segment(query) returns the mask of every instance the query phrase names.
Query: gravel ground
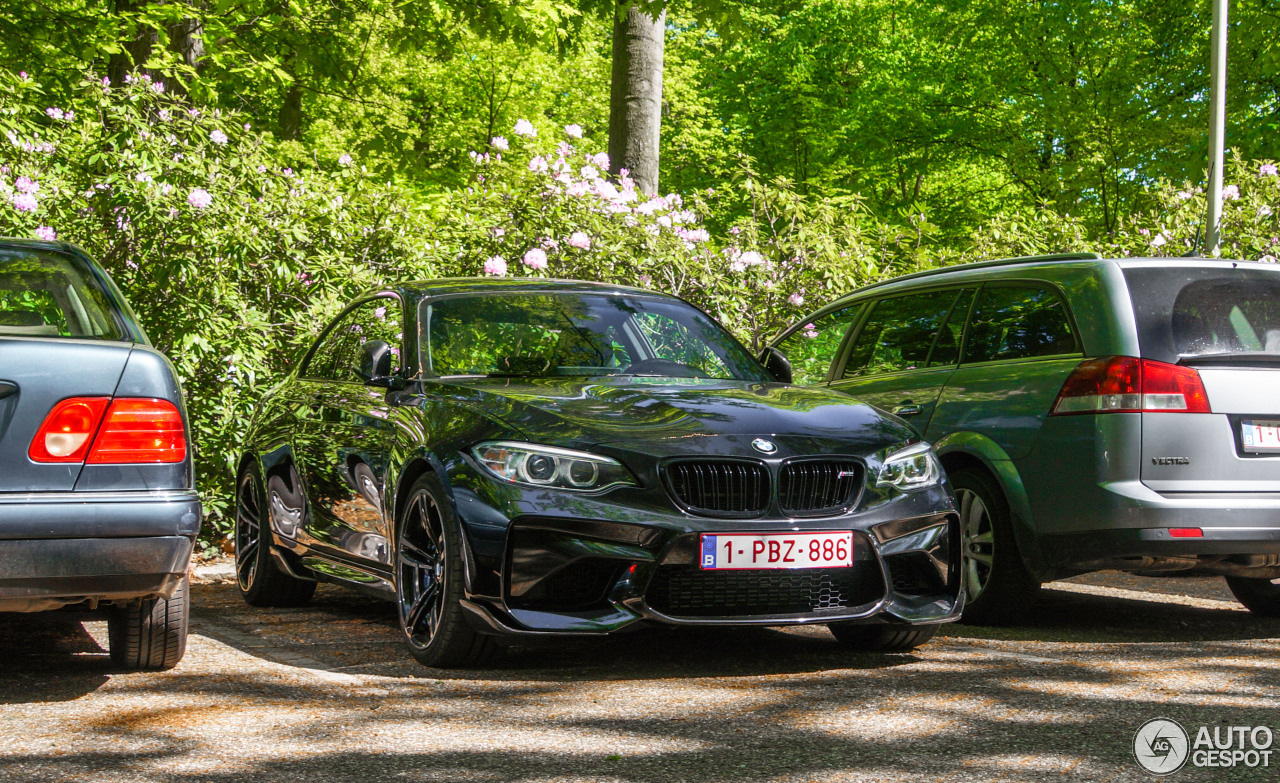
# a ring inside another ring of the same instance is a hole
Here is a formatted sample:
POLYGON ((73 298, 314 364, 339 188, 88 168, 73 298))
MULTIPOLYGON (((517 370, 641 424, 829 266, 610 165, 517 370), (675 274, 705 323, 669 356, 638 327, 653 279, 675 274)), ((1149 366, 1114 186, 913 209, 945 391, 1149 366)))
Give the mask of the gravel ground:
MULTIPOLYGON (((418 666, 401 647, 391 606, 325 585, 305 610, 260 610, 245 606, 222 569, 205 567, 193 591, 193 629, 187 657, 173 672, 140 674, 114 672, 105 653, 106 624, 96 617, 59 614, 0 617, 0 781, 652 781, 942 781, 1147 780, 1130 753, 1135 729, 1153 717, 1170 717, 1186 726, 1269 725, 1280 739, 1280 622, 1255 619, 1235 604, 1218 579, 1157 580, 1116 574, 1094 575, 1048 585, 1034 622, 1012 630, 951 625, 932 643, 910 655, 853 655, 837 649, 824 629, 683 631, 649 630, 611 639, 513 650, 485 671, 439 672, 418 666)), ((1169 780, 1280 780, 1280 758, 1267 769, 1182 769, 1169 780)))

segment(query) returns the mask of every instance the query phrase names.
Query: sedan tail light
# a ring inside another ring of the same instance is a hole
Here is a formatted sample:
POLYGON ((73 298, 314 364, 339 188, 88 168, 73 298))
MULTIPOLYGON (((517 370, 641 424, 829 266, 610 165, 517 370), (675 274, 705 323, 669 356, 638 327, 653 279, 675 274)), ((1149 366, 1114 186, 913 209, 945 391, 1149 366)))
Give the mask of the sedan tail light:
POLYGON ((29 456, 32 461, 44 463, 134 464, 145 463, 175 463, 185 460, 187 449, 183 422, 177 407, 166 399, 79 397, 64 400, 56 405, 38 429, 29 448, 29 456))
POLYGON ((1080 363, 1064 383, 1049 415, 1062 415, 1119 412, 1166 412, 1211 413, 1206 390, 1196 369, 1151 360, 1120 356, 1086 360, 1080 363))

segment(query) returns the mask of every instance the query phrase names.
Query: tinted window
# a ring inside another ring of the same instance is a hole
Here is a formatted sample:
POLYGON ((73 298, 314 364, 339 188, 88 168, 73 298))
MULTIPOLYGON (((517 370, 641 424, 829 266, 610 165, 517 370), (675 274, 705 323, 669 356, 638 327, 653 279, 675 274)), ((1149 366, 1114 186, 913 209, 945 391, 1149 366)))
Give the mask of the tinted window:
POLYGON ((971 319, 964 355, 964 362, 978 362, 1071 354, 1080 351, 1065 308, 1058 295, 1046 286, 985 286, 979 294, 971 319))
POLYGON ((94 278, 69 259, 57 254, 19 253, 0 253, 0 334, 33 337, 64 337, 118 340, 127 339, 119 324, 114 303, 94 278))
POLYGON ((794 382, 798 384, 817 384, 825 381, 831 364, 837 353, 848 329, 855 322, 863 306, 859 304, 828 313, 801 327, 779 343, 777 347, 787 358, 792 366, 794 382))
POLYGON ((928 367, 956 365, 959 361, 961 344, 965 325, 976 289, 966 289, 959 296, 939 333, 929 358, 928 367))
POLYGON ((645 297, 550 293, 546 294, 496 294, 446 298, 422 303, 425 334, 421 341, 424 363, 440 376, 477 375, 542 377, 628 374, 732 379, 760 381, 765 379, 761 368, 732 337, 698 310, 679 301, 645 297))
POLYGON ((1263 268, 1187 268, 1125 269, 1134 306, 1143 356, 1167 362, 1176 362, 1180 356, 1227 354, 1249 352, 1280 353, 1280 271, 1263 268))
POLYGON ((360 346, 367 341, 380 340, 390 343, 394 355, 399 357, 402 340, 402 320, 399 300, 388 297, 380 297, 364 303, 345 315, 325 335, 315 351, 304 373, 306 377, 355 382, 361 382, 359 374, 360 346))
POLYGON ((952 289, 898 297, 877 301, 857 337, 845 369, 844 377, 875 375, 925 367, 941 326, 962 292, 952 289))

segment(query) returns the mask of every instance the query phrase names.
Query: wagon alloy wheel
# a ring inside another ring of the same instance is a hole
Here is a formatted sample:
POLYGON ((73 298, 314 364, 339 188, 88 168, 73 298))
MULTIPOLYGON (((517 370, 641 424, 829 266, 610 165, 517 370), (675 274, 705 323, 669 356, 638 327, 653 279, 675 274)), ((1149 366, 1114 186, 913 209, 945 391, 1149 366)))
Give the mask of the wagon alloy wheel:
POLYGON ((960 509, 962 540, 964 586, 969 600, 976 600, 986 587, 990 577, 994 554, 994 536, 989 515, 981 497, 971 490, 961 488, 956 494, 960 509))
POLYGON ((316 581, 297 578, 281 569, 274 561, 269 550, 271 542, 271 529, 261 474, 255 463, 249 463, 241 470, 237 482, 234 543, 237 581, 242 596, 249 605, 264 607, 291 607, 300 606, 308 602, 316 589, 316 581))
POLYGON ((406 513, 406 522, 398 550, 399 589, 398 598, 401 624, 410 645, 417 649, 425 648, 439 630, 444 601, 443 589, 446 578, 445 560, 447 553, 439 507, 429 493, 421 492, 415 494, 406 513))
POLYGON ((461 601, 464 596, 464 572, 461 536, 455 516, 440 479, 428 472, 414 481, 398 518, 396 550, 396 598, 400 625, 410 651, 417 660, 427 666, 443 668, 477 665, 490 657, 498 645, 493 637, 478 633, 468 624, 461 601))
POLYGON ((961 468, 951 472, 951 480, 959 507, 962 553, 962 577, 966 594, 966 604, 962 621, 970 624, 987 625, 1015 623, 1022 619, 1031 608, 1040 584, 1026 568, 1014 536, 1011 514, 1002 490, 991 475, 981 469, 961 468))

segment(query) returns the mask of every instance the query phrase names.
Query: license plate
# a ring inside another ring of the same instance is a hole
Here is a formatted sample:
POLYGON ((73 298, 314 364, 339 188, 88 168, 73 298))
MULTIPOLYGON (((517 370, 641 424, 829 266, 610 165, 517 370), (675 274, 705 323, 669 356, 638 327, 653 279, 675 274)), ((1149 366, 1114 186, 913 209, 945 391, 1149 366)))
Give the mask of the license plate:
POLYGON ((1247 420, 1241 422, 1242 432, 1242 442, 1244 450, 1254 452, 1280 452, 1280 421, 1253 421, 1247 420))
POLYGON ((850 567, 853 563, 853 534, 849 530, 836 532, 771 534, 702 534, 701 539, 701 552, 700 565, 703 570, 793 569, 829 567, 850 567))

